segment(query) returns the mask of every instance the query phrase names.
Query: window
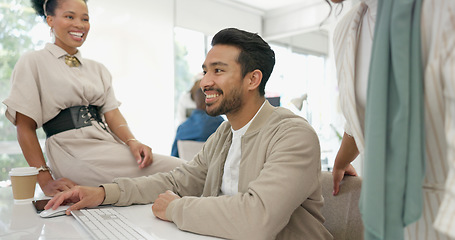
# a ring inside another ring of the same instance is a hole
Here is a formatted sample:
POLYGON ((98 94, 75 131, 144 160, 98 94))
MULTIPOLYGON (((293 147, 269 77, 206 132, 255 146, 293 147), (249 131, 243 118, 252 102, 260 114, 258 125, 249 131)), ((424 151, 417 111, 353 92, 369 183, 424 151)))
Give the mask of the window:
MULTIPOLYGON (((49 37, 49 30, 43 19, 37 16, 31 6, 29 0, 0 0, 0 74, 0 99, 3 101, 8 95, 11 87, 10 80, 11 73, 15 64, 21 55, 30 50, 42 48, 49 37)), ((21 166, 29 166, 23 156, 17 141, 15 126, 5 117, 6 105, 0 104, 0 187, 10 185, 8 173, 11 168, 21 166)), ((39 128, 37 136, 41 139, 45 138, 44 132, 39 128)))
POLYGON ((175 128, 183 122, 184 116, 182 116, 186 111, 179 109, 185 106, 178 106, 186 103, 180 102, 185 100, 181 98, 190 91, 196 79, 196 77, 202 73, 202 64, 208 51, 210 40, 210 38, 199 32, 177 27, 174 30, 175 42, 174 40, 175 58, 175 69, 174 106, 176 119, 175 120, 175 128))
POLYGON ((333 166, 333 162, 340 145, 342 135, 343 119, 342 114, 338 107, 338 91, 336 79, 332 79, 327 76, 329 71, 326 56, 308 54, 292 47, 270 44, 276 55, 276 62, 274 70, 266 86, 266 95, 276 96, 277 94, 281 99, 281 106, 289 109, 296 114, 306 118, 316 131, 320 140, 321 150, 321 159, 323 170, 329 169, 333 166), (301 110, 297 109, 293 102, 299 98, 303 99, 301 110))

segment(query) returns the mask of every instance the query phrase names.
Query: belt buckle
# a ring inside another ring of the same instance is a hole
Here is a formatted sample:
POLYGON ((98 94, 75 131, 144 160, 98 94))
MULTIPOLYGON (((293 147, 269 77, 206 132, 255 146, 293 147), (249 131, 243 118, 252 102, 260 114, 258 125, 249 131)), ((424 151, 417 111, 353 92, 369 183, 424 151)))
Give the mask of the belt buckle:
POLYGON ((83 127, 92 125, 91 122, 91 118, 92 118, 88 110, 88 107, 86 106, 82 106, 74 109, 71 109, 71 117, 76 130, 83 127))

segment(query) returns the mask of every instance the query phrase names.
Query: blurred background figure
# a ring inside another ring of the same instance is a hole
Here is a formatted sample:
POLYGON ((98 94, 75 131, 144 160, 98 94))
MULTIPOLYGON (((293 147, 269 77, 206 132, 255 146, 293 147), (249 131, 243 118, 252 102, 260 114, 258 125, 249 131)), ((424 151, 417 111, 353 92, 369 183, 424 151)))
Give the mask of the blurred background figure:
POLYGON ((175 139, 173 143, 171 154, 172 156, 179 157, 179 154, 177 144, 177 140, 190 140, 202 142, 205 142, 210 135, 215 132, 218 127, 224 120, 220 115, 215 117, 209 116, 206 112, 205 95, 199 86, 201 80, 197 80, 194 84, 190 92, 190 97, 194 102, 196 106, 195 110, 186 109, 191 111, 189 117, 179 126, 177 130, 175 139))
MULTIPOLYGON (((181 125, 191 114, 192 110, 196 109, 196 103, 194 99, 193 100, 192 92, 194 92, 195 88, 199 88, 199 84, 194 84, 192 88, 188 91, 182 94, 179 99, 177 107, 176 118, 176 125, 177 127, 181 125)), ((200 82, 200 81, 203 77, 203 73, 200 73, 195 76, 194 77, 194 82, 200 82)))

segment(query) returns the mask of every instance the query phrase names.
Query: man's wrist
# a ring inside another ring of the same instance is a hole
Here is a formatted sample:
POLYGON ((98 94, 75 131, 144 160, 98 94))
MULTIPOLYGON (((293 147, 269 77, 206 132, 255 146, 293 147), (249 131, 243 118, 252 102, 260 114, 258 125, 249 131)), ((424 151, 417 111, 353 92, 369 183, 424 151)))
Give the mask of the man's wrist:
POLYGON ((113 204, 117 203, 120 197, 120 189, 118 185, 119 184, 112 183, 108 183, 110 184, 104 184, 100 185, 104 190, 104 200, 102 203, 102 205, 106 205, 113 204))
POLYGON ((167 220, 168 221, 173 222, 172 218, 173 212, 174 209, 177 203, 180 199, 176 199, 172 201, 168 204, 168 205, 166 209, 165 216, 167 220))

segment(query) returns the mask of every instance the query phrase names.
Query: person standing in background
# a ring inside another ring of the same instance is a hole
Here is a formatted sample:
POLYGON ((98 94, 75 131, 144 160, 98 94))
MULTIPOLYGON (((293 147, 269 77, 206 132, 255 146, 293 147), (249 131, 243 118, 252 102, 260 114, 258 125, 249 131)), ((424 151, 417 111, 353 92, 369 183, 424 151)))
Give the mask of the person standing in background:
MULTIPOLYGON (((421 217, 415 222, 407 226, 404 230, 404 239, 455 239, 455 233, 455 186, 455 54, 453 50, 455 43, 455 1, 445 0, 438 1, 430 0, 423 0, 421 10, 421 20, 413 23, 420 25, 421 47, 421 68, 423 72, 423 91, 425 150, 425 175, 422 188, 423 207, 421 217)), ((365 119, 367 108, 367 90, 369 73, 375 62, 370 67, 370 59, 374 38, 383 36, 374 36, 375 31, 377 0, 363 0, 345 15, 338 24, 334 36, 334 46, 340 93, 341 104, 348 126, 335 162, 333 171, 334 195, 338 193, 340 182, 345 174, 356 174, 350 163, 358 156, 367 163, 373 160, 364 157, 366 143, 368 139, 364 140, 365 134, 365 119)), ((405 208, 413 204, 419 206, 419 197, 415 199, 410 199, 404 204, 405 208)), ((374 237, 369 233, 367 239, 381 239, 379 234, 374 237)), ((368 180, 371 176, 364 171, 363 178, 368 180)), ((391 180, 386 170, 384 178, 391 180)), ((387 101, 383 98, 374 100, 376 102, 387 101)), ((377 50, 387 52, 387 48, 377 50)), ((408 225, 410 219, 404 219, 408 225)), ((405 227, 398 224, 397 228, 405 227)), ((389 202, 389 204, 402 204, 389 202)), ((382 198, 387 196, 377 196, 382 198)))

